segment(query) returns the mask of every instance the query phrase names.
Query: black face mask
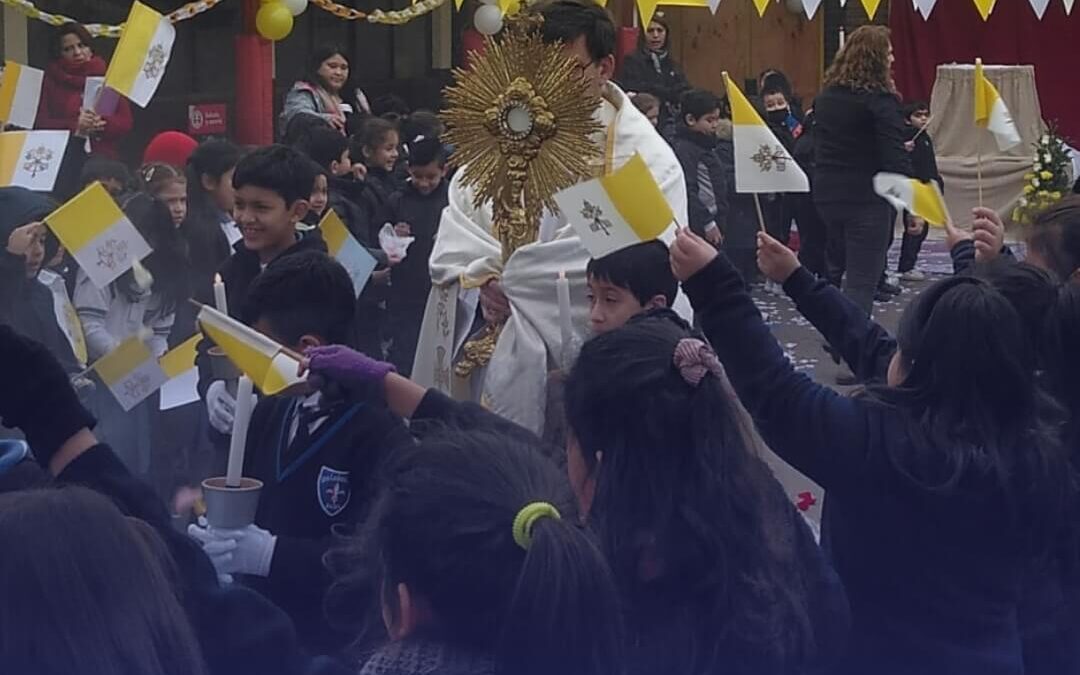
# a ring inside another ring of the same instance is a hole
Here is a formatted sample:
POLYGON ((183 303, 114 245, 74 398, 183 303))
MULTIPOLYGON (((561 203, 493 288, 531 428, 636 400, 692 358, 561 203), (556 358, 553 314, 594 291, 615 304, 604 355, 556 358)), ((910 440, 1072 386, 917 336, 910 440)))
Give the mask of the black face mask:
POLYGON ((782 109, 772 110, 766 112, 766 116, 769 123, 776 124, 780 124, 785 122, 789 115, 789 108, 784 108, 782 109))

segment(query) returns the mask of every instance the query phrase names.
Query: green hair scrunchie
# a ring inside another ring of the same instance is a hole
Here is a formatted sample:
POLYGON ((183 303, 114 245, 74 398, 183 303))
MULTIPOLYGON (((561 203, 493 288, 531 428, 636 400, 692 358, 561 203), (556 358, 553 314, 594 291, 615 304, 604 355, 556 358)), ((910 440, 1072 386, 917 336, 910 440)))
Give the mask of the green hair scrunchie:
POLYGON ((522 507, 514 518, 512 529, 514 541, 523 549, 527 551, 531 545, 532 537, 532 529, 536 521, 546 517, 561 519, 561 515, 555 506, 547 502, 531 502, 522 507))

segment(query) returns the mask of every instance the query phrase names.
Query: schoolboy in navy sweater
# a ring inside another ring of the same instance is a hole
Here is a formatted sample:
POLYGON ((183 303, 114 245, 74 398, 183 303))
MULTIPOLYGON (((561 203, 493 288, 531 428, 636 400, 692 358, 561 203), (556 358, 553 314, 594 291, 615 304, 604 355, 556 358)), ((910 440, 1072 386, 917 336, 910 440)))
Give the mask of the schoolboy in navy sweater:
MULTIPOLYGON (((381 460, 395 449, 413 442, 403 422, 374 399, 348 402, 322 392, 264 397, 253 412, 247 436, 244 474, 264 482, 254 525, 247 530, 206 537, 238 542, 231 561, 214 558, 221 574, 244 574, 247 582, 291 614, 306 645, 323 651, 342 646, 349 636, 335 633, 323 616, 322 598, 331 580, 321 561, 330 547, 332 526, 355 522, 366 507, 381 460)), ((244 319, 258 330, 297 351, 327 343, 350 345, 356 304, 352 282, 344 267, 323 253, 313 252, 292 256, 273 265, 252 284, 244 319)))
POLYGON ((388 309, 391 339, 390 360, 404 376, 410 375, 431 283, 428 265, 442 214, 448 203, 448 182, 446 178, 446 159, 444 149, 438 138, 421 136, 406 143, 409 179, 406 186, 392 195, 388 204, 390 220, 399 236, 412 236, 414 240, 408 250, 406 258, 391 270, 391 283, 388 302, 388 309))

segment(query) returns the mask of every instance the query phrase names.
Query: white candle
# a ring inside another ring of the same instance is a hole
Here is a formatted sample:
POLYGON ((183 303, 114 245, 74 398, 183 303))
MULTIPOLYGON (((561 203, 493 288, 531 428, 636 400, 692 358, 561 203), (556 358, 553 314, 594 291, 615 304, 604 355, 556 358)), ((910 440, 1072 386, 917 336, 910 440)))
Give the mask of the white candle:
POLYGON ((241 375, 238 382, 234 420, 230 444, 227 468, 226 481, 226 487, 240 487, 243 469, 246 439, 253 406, 252 398, 253 392, 253 381, 245 375, 241 375))
POLYGON ((215 274, 213 288, 216 309, 224 314, 228 314, 228 310, 226 293, 226 289, 220 274, 215 274))
POLYGON ((846 35, 844 27, 840 25, 839 30, 839 36, 838 34, 839 42, 838 46, 841 51, 844 48, 846 40, 846 35))
POLYGON ((573 333, 570 294, 570 289, 569 282, 564 271, 560 271, 558 275, 556 286, 562 342, 561 351, 564 357, 568 356, 566 352, 571 346, 573 333))

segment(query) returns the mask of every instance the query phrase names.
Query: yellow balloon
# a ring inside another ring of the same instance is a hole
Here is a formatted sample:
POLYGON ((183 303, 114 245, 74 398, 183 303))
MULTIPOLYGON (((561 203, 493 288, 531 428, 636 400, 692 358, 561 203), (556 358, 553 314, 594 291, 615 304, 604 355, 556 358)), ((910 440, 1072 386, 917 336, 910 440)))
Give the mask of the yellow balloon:
POLYGON ((293 26, 293 17, 287 6, 278 0, 273 0, 262 5, 256 15, 256 27, 259 34, 264 38, 275 41, 283 39, 289 35, 293 26))

